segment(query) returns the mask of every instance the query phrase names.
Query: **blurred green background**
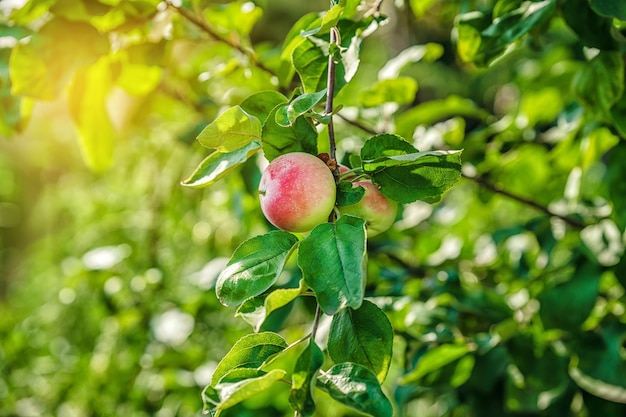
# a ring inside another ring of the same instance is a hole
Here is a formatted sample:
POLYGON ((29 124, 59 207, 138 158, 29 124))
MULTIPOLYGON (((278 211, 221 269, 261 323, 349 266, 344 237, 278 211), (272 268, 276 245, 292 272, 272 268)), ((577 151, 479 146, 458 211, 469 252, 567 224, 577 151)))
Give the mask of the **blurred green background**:
MULTIPOLYGON (((194 137, 222 109, 272 85, 263 71, 250 71, 228 47, 212 42, 170 10, 141 19, 124 34, 147 39, 158 31, 157 17, 170 25, 171 37, 157 37, 160 82, 139 92, 117 85, 107 96, 107 106, 116 134, 111 167, 98 173, 86 167, 65 95, 50 101, 20 101, 22 118, 0 137, 0 416, 197 416, 202 410, 200 391, 209 382, 214 365, 250 327, 216 300, 213 287, 217 274, 239 243, 270 228, 260 213, 255 190, 260 171, 256 161, 206 190, 190 190, 179 185, 207 154, 194 137)), ((413 140, 419 149, 464 148, 465 174, 482 178, 553 212, 595 225, 585 234, 529 204, 464 178, 438 204, 414 203, 405 206, 394 229, 371 241, 368 295, 382 297, 400 341, 395 373, 430 341, 497 333, 502 340, 512 340, 507 359, 546 360, 530 373, 546 384, 533 387, 544 393, 565 385, 565 413, 548 415, 588 415, 592 403, 607 416, 625 415, 623 405, 573 390, 566 365, 554 373, 544 347, 556 340, 567 340, 560 331, 546 332, 538 318, 538 296, 568 280, 572 260, 582 253, 597 265, 598 287, 574 302, 592 303, 581 329, 590 331, 609 321, 616 334, 605 335, 623 355, 623 328, 626 322, 623 276, 612 268, 623 255, 623 197, 616 189, 625 173, 618 158, 624 143, 611 124, 593 117, 572 86, 588 64, 586 54, 591 52, 558 13, 539 33, 526 39, 487 69, 460 61, 454 42, 455 17, 470 6, 482 10, 504 2, 414 1, 383 2, 389 22, 362 44, 359 73, 336 99, 364 129, 338 119, 339 154, 345 156, 376 130, 393 130, 413 140), (419 45, 424 55, 403 66, 400 75, 416 80, 419 87, 411 102, 366 108, 362 92, 376 81, 380 70, 403 50, 419 45), (564 379, 550 380, 550 374, 561 374, 564 379)), ((545 415, 545 409, 525 408, 527 397, 512 389, 498 353, 483 360, 462 388, 444 374, 423 382, 420 388, 398 388, 392 377, 386 387, 405 406, 406 416, 476 416, 480 405, 462 400, 509 390, 505 409, 490 409, 486 415, 545 415)), ((265 11, 249 36, 262 57, 271 62, 294 21, 309 12, 326 10, 327 1, 287 2, 270 0, 254 2, 265 11)), ((289 415, 288 404, 269 396, 230 413, 239 417, 289 415)), ((282 316, 268 328, 291 322, 294 339, 304 333, 302 315, 282 316)), ((337 417, 357 415, 345 410, 320 407, 320 415, 337 417)), ((9 48, 2 47, 0 75, 7 76, 9 48)), ((8 2, 2 5, 4 23, 13 21, 8 2)), ((188 2, 199 10, 224 2, 188 2)), ((12 106, 3 83, 3 111, 12 106)), ((61 1, 49 13, 62 14, 61 1)), ((555 318, 542 311, 544 322, 555 318)))

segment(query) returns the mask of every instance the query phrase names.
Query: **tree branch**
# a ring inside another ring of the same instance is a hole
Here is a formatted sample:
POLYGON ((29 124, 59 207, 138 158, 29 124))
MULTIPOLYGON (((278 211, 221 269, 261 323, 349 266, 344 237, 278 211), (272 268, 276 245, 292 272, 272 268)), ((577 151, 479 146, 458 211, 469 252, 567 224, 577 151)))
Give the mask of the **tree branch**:
POLYGON ((499 194, 531 207, 551 217, 554 217, 560 219, 570 226, 580 230, 588 226, 583 222, 577 219, 556 213, 544 205, 527 197, 522 196, 506 190, 496 184, 492 183, 482 176, 475 176, 464 174, 462 174, 463 177, 474 182, 483 187, 497 194, 499 194))
MULTIPOLYGON (((328 126, 330 156, 331 160, 336 161, 336 142, 334 130, 333 115, 333 106, 336 72, 336 61, 334 60, 333 51, 334 46, 338 46, 338 30, 333 26, 330 31, 328 67, 327 88, 327 98, 325 108, 325 114, 329 115, 330 118, 328 126)), ((339 170, 336 163, 333 170, 333 174, 337 182, 339 175, 339 170)))
POLYGON ((272 76, 277 76, 275 72, 259 61, 253 50, 244 47, 240 44, 226 38, 216 32, 202 20, 197 17, 185 9, 177 6, 170 0, 165 0, 166 5, 175 11, 188 21, 196 26, 209 36, 213 40, 227 45, 248 57, 254 66, 262 70, 272 76))

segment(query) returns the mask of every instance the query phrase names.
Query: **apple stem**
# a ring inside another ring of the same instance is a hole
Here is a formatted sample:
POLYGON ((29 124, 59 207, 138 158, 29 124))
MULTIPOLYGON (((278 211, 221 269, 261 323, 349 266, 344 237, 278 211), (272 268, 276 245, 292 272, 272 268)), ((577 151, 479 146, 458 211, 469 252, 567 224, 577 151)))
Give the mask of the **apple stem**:
MULTIPOLYGON (((330 116, 328 125, 329 143, 329 152, 331 160, 336 160, 336 144, 333 119, 333 105, 335 81, 336 63, 334 56, 333 45, 338 46, 338 31, 336 27, 331 27, 330 32, 330 42, 328 62, 327 93, 327 99, 325 109, 325 113, 330 116)), ((337 183, 339 179, 339 169, 336 168, 332 171, 337 183)))

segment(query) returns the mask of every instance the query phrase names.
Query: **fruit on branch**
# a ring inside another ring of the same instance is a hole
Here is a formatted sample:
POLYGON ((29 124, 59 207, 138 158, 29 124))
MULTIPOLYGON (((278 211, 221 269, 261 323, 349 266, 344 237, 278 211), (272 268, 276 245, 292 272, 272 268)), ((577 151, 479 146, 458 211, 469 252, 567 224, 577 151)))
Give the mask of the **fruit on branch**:
POLYGON ((266 218, 275 226, 281 229, 292 232, 306 232, 311 230, 316 226, 327 221, 335 206, 336 194, 336 186, 333 174, 326 164, 320 159, 313 155, 302 152, 292 152, 280 156, 273 160, 263 172, 259 186, 259 195, 261 208, 266 218))
POLYGON ((395 220, 397 212, 397 202, 383 195, 371 181, 365 180, 353 182, 353 187, 363 186, 365 190, 363 197, 358 203, 352 205, 340 207, 339 210, 342 215, 351 215, 363 218, 366 222, 367 233, 368 237, 373 237, 389 229, 393 224, 395 220))

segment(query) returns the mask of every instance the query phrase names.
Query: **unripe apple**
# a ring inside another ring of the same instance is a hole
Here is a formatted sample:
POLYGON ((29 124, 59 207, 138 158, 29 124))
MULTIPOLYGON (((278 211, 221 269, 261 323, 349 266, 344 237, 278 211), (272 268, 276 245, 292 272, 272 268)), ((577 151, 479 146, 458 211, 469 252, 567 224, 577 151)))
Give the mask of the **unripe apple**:
POLYGON ((304 232, 312 230, 317 225, 328 221, 329 216, 334 208, 336 197, 336 185, 332 172, 322 160, 313 155, 302 152, 292 152, 280 156, 273 160, 263 172, 259 186, 259 191, 261 208, 266 218, 275 226, 281 229, 292 232, 304 232))
POLYGON ((366 220, 367 237, 373 237, 385 231, 391 227, 395 220, 397 212, 397 202, 383 195, 371 181, 365 180, 353 182, 353 187, 363 186, 365 190, 363 197, 358 203, 352 205, 339 207, 340 214, 357 216, 366 220))

